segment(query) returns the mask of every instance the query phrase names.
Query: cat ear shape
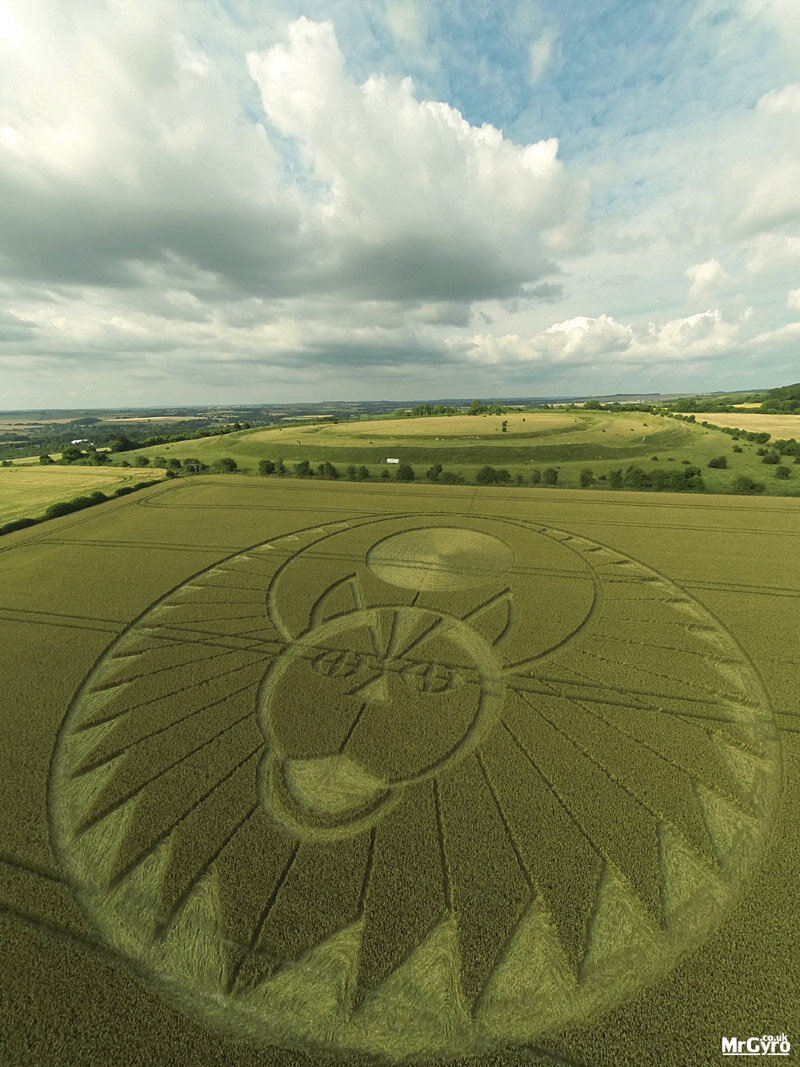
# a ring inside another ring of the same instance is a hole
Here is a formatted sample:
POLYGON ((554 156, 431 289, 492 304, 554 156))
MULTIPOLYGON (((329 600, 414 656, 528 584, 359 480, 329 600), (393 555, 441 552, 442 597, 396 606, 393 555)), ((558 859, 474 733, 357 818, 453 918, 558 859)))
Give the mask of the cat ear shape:
POLYGON ((463 621, 467 623, 480 634, 493 647, 499 646, 512 632, 516 624, 516 614, 514 601, 511 590, 507 588, 474 609, 463 617, 463 621))
POLYGON ((307 632, 324 623, 357 610, 362 606, 363 600, 355 573, 346 576, 333 584, 321 595, 312 608, 307 632))

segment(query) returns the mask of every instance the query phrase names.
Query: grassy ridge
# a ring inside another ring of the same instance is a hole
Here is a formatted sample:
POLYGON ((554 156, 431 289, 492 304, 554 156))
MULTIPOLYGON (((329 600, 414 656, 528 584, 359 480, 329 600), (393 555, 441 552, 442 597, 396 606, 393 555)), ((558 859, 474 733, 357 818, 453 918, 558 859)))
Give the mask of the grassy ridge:
MULTIPOLYGON (((558 469, 558 485, 578 487, 582 470, 590 468, 600 489, 613 470, 635 465, 650 473, 659 469, 672 474, 688 463, 699 467, 708 492, 731 492, 735 477, 744 475, 764 484, 767 494, 796 495, 800 492, 800 467, 794 469, 791 456, 784 458, 781 465, 790 472, 788 480, 775 479, 776 467, 763 464, 756 443, 733 439, 714 427, 637 412, 568 412, 547 411, 476 417, 441 417, 247 430, 227 435, 171 444, 140 450, 152 461, 160 456, 169 459, 195 458, 210 466, 225 456, 234 459, 241 471, 257 474, 259 460, 283 461, 291 474, 295 464, 307 460, 313 469, 328 461, 344 476, 348 466, 365 466, 374 480, 387 470, 386 458, 391 456, 413 466, 418 480, 424 478, 429 467, 438 463, 471 483, 482 466, 508 469, 511 476, 529 484, 533 471, 551 467, 558 469), (709 461, 723 455, 728 467, 718 470, 708 466, 709 461), (509 424, 502 433, 503 420, 509 424)), ((114 462, 123 462, 128 454, 119 454, 114 462)))

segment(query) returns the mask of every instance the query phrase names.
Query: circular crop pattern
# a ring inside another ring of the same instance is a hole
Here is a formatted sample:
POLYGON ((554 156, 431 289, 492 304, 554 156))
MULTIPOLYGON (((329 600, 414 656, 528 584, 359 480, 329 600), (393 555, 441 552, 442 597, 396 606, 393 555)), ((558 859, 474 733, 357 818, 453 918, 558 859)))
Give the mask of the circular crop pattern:
POLYGON ((267 739, 263 766, 264 806, 292 832, 301 837, 342 837, 363 831, 400 800, 406 786, 445 772, 448 766, 474 749, 494 724, 500 700, 499 664, 486 640, 464 623, 423 608, 382 608, 357 611, 318 626, 281 656, 270 674, 259 702, 262 728, 267 739))
POLYGON ((601 544, 535 523, 415 515, 338 523, 278 539, 221 562, 172 592, 108 649, 74 699, 54 753, 51 816, 54 840, 77 895, 110 944, 177 1003, 241 1038, 403 1056, 417 1053, 460 1054, 501 1042, 527 1042, 619 1003, 701 943, 739 894, 770 825, 779 785, 778 744, 766 696, 741 649, 708 612, 665 577, 601 544))
POLYGON ((507 574, 514 564, 514 556, 509 546, 496 537, 470 530, 435 527, 396 534, 377 544, 368 553, 367 564, 375 575, 391 584, 417 590, 445 590, 466 588, 479 585, 507 574))

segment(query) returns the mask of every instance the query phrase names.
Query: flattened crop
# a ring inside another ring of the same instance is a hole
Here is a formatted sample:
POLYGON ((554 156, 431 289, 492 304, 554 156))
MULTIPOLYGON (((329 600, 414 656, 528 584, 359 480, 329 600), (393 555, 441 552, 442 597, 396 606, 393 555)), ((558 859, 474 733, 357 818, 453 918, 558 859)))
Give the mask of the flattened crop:
POLYGON ((736 900, 770 830, 781 783, 776 726, 760 679, 732 637, 706 609, 665 577, 613 548, 528 517, 509 519, 417 513, 338 521, 268 541, 202 571, 144 613, 107 649, 75 696, 58 738, 53 763, 50 813, 54 841, 75 893, 108 944, 165 995, 212 1027, 261 1043, 388 1055, 465 1053, 504 1042, 527 1043, 620 1004, 704 942, 736 900))

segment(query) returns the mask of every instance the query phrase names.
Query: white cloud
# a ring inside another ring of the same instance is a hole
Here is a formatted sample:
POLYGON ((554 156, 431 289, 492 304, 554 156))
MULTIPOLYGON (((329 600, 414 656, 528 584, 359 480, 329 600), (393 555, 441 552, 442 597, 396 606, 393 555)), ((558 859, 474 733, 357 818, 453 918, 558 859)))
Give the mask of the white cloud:
POLYGON ((800 237, 795 237, 785 234, 760 234, 748 249, 745 269, 746 273, 752 276, 766 275, 775 272, 797 271, 800 267, 800 237))
POLYGON ((415 48, 421 48, 425 38, 425 22, 418 5, 411 0, 389 0, 386 6, 385 13, 386 22, 394 38, 400 45, 415 48))
POLYGON ((384 295, 393 290, 402 296, 424 289, 443 299, 510 294, 553 270, 548 256, 575 247, 582 236, 585 189, 569 177, 557 157, 558 141, 554 138, 523 146, 511 142, 493 125, 472 126, 448 103, 417 99, 411 78, 396 81, 376 75, 357 85, 347 77, 332 23, 314 23, 302 17, 289 27, 288 42, 248 57, 250 72, 260 87, 264 113, 281 134, 297 142, 308 177, 317 187, 316 217, 329 239, 318 255, 329 257, 328 272, 365 295, 384 295))
POLYGON ((530 44, 528 52, 528 79, 532 85, 538 84, 544 76, 552 61, 556 37, 553 29, 548 29, 530 44))
POLYGON ((800 30, 800 8, 795 0, 739 0, 744 6, 746 13, 752 17, 761 18, 774 27, 790 48, 795 46, 800 30))
MULTIPOLYGON (((738 344, 744 325, 749 319, 748 313, 733 321, 726 321, 718 310, 712 309, 705 312, 658 325, 652 322, 642 326, 620 323, 607 314, 592 318, 583 316, 555 324, 531 338, 509 333, 499 337, 488 334, 473 335, 468 342, 465 355, 472 361, 491 365, 523 363, 555 368, 562 364, 597 367, 621 363, 628 366, 665 365, 680 362, 714 359, 724 355, 732 345, 738 344)), ((449 343, 456 346, 461 342, 451 337, 449 343)))
MULTIPOLYGON (((764 332, 755 336, 750 343, 754 349, 764 349, 771 351, 785 349, 787 342, 795 346, 800 340, 800 322, 795 321, 769 331, 764 332)), ((793 364, 796 370, 796 357, 793 357, 793 364)))
MULTIPOLYGON (((800 157, 794 148, 800 71, 773 31, 782 26, 787 44, 800 4, 743 0, 697 0, 709 12, 659 55, 656 41, 617 42, 616 61, 582 55, 582 5, 432 5, 429 0, 383 0, 373 9, 354 0, 290 8, 336 12, 336 25, 286 17, 277 6, 246 0, 197 5, 194 0, 0 0, 0 371, 7 405, 36 386, 56 404, 78 381, 86 402, 251 396, 257 382, 266 396, 325 398, 344 379, 350 395, 439 395, 501 388, 498 367, 523 395, 531 393, 529 373, 570 393, 598 367, 594 388, 626 375, 676 390, 701 366, 698 389, 780 382, 756 366, 761 352, 774 353, 773 369, 796 365, 797 324, 781 325, 797 303, 800 257, 800 157), (551 74, 561 63, 575 75, 566 94, 551 74), (746 300, 758 308, 751 323, 731 316, 746 300), (413 68, 418 83, 399 76, 413 68)), ((672 5, 666 22, 686 29, 686 5, 672 5)))
POLYGON ((773 113, 786 113, 800 115, 800 84, 791 84, 779 89, 771 90, 759 99, 756 106, 758 110, 773 113))
POLYGON ((787 306, 791 309, 800 310, 800 288, 789 291, 787 298, 787 306))
POLYGON ((692 265, 686 269, 685 275, 691 283, 688 293, 688 301, 693 302, 704 302, 710 297, 716 294, 721 287, 729 281, 728 277, 718 260, 712 259, 703 263, 692 265))

